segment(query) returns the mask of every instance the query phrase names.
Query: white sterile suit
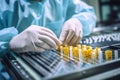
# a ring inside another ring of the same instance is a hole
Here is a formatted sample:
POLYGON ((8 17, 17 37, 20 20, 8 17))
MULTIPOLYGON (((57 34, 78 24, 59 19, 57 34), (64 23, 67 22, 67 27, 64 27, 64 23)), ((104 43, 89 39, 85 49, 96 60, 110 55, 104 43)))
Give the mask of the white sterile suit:
POLYGON ((82 37, 90 34, 95 26, 96 21, 96 17, 94 11, 92 7, 81 1, 77 0, 0 0, 0 55, 4 54, 5 53, 10 50, 12 50, 16 52, 26 52, 30 51, 39 52, 52 48, 57 48, 55 47, 59 44, 64 44, 73 45, 79 42, 82 37))
MULTIPOLYGON (((57 45, 62 44, 73 45, 79 42, 82 37, 90 34, 95 26, 96 21, 96 17, 94 11, 92 7, 79 0, 0 0, 0 57, 9 51, 19 52, 17 53, 32 51, 37 52, 41 52, 48 49, 57 47, 57 45)), ((4 77, 4 79, 8 80, 9 78, 9 76, 3 72, 1 64, 0 65, 0 80, 4 77)))

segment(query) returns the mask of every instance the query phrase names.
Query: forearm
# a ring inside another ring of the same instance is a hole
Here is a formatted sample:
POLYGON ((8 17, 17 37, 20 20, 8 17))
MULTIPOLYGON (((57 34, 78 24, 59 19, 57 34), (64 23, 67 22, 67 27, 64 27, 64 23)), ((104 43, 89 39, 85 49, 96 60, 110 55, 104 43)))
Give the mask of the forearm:
POLYGON ((86 36, 90 34, 93 30, 96 24, 96 17, 94 13, 83 12, 83 13, 78 14, 73 16, 72 18, 77 18, 80 22, 82 24, 83 36, 86 36))
POLYGON ((12 27, 8 28, 7 28, 0 30, 0 57, 6 53, 8 51, 9 47, 9 42, 12 38, 18 34, 18 32, 16 28, 12 27))
POLYGON ((70 5, 68 7, 67 19, 74 18, 78 19, 82 25, 83 32, 83 36, 89 35, 92 31, 95 26, 96 22, 96 17, 93 7, 92 7, 81 1, 77 0, 71 0, 70 5))

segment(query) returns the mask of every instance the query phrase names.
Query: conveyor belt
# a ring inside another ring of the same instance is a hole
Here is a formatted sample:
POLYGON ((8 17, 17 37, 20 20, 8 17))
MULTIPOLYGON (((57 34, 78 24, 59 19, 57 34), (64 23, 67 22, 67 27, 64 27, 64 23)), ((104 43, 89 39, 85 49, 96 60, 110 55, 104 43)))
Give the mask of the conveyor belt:
MULTIPOLYGON (((79 70, 84 70, 86 67, 86 69, 91 67, 92 66, 97 64, 93 64, 81 62, 77 63, 72 60, 71 60, 68 62, 67 62, 60 58, 60 57, 57 53, 57 52, 50 50, 52 51, 47 51, 43 53, 27 53, 16 55, 16 53, 12 53, 8 54, 4 57, 3 62, 7 67, 7 69, 11 69, 9 67, 13 68, 11 70, 15 73, 14 77, 15 75, 17 79, 28 80, 35 80, 36 78, 34 76, 30 75, 30 72, 26 70, 26 68, 21 64, 19 60, 16 59, 19 58, 32 69, 33 69, 34 72, 38 74, 40 79, 52 79, 57 80, 59 79, 55 76, 59 76, 60 78, 60 75, 64 74, 63 77, 67 74, 70 75, 72 72, 72 75, 74 71, 79 70), (54 76, 56 77, 53 77, 54 76)), ((98 70, 107 66, 107 64, 103 64, 105 65, 99 66, 101 68, 97 68, 98 70)), ((115 68, 119 68, 118 64, 117 64, 115 68)), ((87 72, 86 75, 91 74, 90 72, 87 72)), ((93 71, 92 73, 95 74, 97 73, 93 71)), ((63 78, 61 76, 61 78, 59 80, 63 78)), ((119 61, 117 61, 118 62, 119 64, 119 61)), ((114 68, 109 68, 112 69, 114 68)), ((91 69, 94 70, 96 69, 91 69)), ((106 70, 102 71, 103 72, 106 70)), ((80 77, 83 78, 85 77, 80 77)), ((98 63, 97 65, 99 65, 98 63)), ((88 70, 90 70, 89 68, 88 70)), ((72 79, 74 80, 74 78, 72 79)))
MULTIPOLYGON (((105 75, 109 74, 113 71, 114 72, 118 70, 119 72, 120 64, 120 45, 119 36, 120 34, 114 33, 116 34, 112 34, 113 36, 117 36, 116 39, 108 38, 109 39, 103 38, 106 40, 98 39, 98 42, 97 42, 93 40, 93 42, 90 42, 91 40, 96 38, 88 37, 82 40, 84 41, 81 43, 85 45, 90 45, 94 48, 97 47, 101 47, 102 51, 102 60, 98 59, 96 59, 94 63, 90 61, 86 61, 81 59, 77 61, 71 57, 71 54, 68 55, 70 56, 62 55, 60 54, 62 53, 55 50, 49 50, 41 53, 37 53, 31 52, 23 53, 19 54, 12 52, 7 53, 3 58, 2 61, 10 75, 13 80, 41 80, 39 79, 46 80, 77 80, 82 79, 86 80, 90 78, 91 79, 95 79, 96 77, 99 79, 109 79, 107 80, 113 79, 117 80, 117 78, 120 78, 120 73, 118 72, 115 73, 117 74, 111 77, 111 75, 105 76, 105 75), (111 60, 107 61, 106 62, 105 51, 107 50, 111 50, 112 52, 112 56, 111 60), (103 78, 97 77, 98 76, 103 76, 103 78), (65 57, 66 59, 66 60, 64 59, 65 57), (113 41, 116 40, 118 41, 113 41), (88 43, 89 41, 90 43, 88 43), (108 40, 110 41, 107 41, 108 40)), ((94 37, 100 37, 101 39, 101 35, 97 36, 99 35, 94 35, 94 37)), ((106 34, 109 35, 111 34, 106 34)), ((105 38, 105 35, 104 36, 105 38)))

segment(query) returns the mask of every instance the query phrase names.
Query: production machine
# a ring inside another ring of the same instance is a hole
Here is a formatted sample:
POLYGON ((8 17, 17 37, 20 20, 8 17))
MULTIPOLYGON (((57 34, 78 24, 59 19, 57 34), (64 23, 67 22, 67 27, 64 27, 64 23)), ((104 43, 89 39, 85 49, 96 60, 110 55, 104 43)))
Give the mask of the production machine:
POLYGON ((22 53, 18 54, 13 52, 10 52, 7 54, 2 58, 2 62, 4 65, 6 70, 9 74, 11 78, 11 79, 16 80, 82 80, 94 80, 98 79, 113 80, 120 80, 120 28, 115 26, 111 27, 113 28, 105 27, 107 28, 96 28, 93 33, 89 36, 84 37, 80 43, 75 46, 60 45, 59 44, 57 49, 55 49, 50 50, 40 53, 36 53, 32 52, 22 53))

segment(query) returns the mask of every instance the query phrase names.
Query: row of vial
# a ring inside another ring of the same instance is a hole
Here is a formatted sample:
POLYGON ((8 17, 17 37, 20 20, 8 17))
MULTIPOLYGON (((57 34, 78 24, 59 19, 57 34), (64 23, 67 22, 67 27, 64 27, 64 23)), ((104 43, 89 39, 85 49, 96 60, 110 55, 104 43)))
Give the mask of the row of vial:
MULTIPOLYGON (((100 47, 98 47, 94 48, 90 46, 85 45, 81 45, 79 44, 75 46, 64 46, 62 45, 58 46, 57 50, 59 51, 59 54, 62 59, 63 57, 63 60, 68 61, 72 60, 76 62, 82 62, 80 61, 92 63, 93 64, 98 63, 102 63, 104 61, 108 61, 112 60, 113 56, 113 51, 111 50, 105 50, 104 53, 100 47)), ((115 59, 119 58, 118 57, 118 51, 116 50, 115 49, 114 54, 115 59)))

